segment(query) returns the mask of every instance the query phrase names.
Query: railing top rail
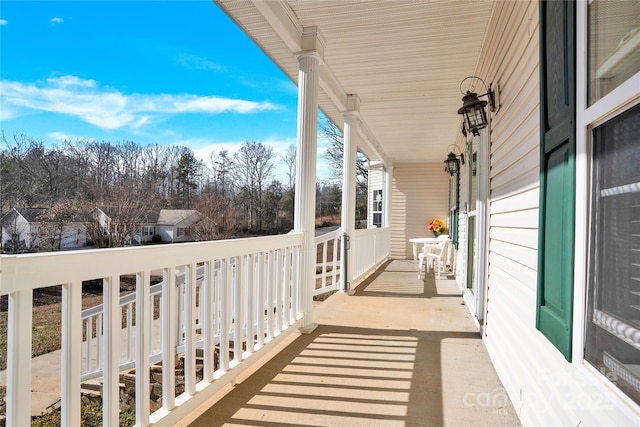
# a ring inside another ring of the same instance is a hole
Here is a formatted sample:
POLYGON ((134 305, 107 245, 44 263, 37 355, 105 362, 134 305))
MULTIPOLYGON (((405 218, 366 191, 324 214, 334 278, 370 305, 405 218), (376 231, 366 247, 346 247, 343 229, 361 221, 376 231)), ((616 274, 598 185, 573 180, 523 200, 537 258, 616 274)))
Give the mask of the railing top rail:
POLYGON ((381 234, 386 233, 390 231, 390 227, 375 227, 377 228, 358 229, 354 230, 354 235, 359 236, 367 235, 372 234, 381 234))
POLYGON ((290 233, 292 234, 251 238, 151 246, 104 249, 96 249, 75 251, 12 255, 2 255, 2 270, 0 274, 0 295, 5 295, 16 291, 115 276, 162 269, 167 267, 265 252, 285 247, 302 245, 303 233, 290 233))
POLYGON ((328 241, 332 240, 341 236, 341 228, 339 228, 335 230, 315 237, 315 243, 316 245, 328 241))

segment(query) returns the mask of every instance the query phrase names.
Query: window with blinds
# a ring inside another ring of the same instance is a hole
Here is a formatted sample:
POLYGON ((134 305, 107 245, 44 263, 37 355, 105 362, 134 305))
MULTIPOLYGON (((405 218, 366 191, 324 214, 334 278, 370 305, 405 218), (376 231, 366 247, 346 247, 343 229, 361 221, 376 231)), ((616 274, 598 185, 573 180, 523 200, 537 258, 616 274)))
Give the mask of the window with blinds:
POLYGON ((585 358, 610 379, 636 402, 640 404, 640 104, 593 130, 592 203, 592 226, 590 234, 590 269, 588 301, 588 317, 585 358))

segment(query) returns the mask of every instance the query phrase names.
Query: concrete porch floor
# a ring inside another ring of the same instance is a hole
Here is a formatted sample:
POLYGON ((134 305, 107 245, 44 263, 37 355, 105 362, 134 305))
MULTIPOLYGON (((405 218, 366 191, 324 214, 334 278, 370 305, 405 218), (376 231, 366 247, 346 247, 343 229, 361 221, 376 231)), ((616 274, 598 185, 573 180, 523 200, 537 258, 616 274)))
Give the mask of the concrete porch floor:
POLYGON ((435 280, 433 272, 418 281, 413 261, 395 260, 387 263, 357 287, 354 295, 335 294, 314 309, 314 320, 319 326, 312 334, 294 334, 264 358, 264 363, 210 399, 179 425, 192 427, 232 425, 279 426, 519 426, 520 422, 496 374, 480 336, 453 280, 435 280))

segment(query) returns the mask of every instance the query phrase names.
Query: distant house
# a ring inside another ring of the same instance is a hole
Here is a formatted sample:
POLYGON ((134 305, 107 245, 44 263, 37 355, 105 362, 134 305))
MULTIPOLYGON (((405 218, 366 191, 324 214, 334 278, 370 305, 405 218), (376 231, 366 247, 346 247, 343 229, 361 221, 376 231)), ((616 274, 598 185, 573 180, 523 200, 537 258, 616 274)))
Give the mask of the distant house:
POLYGON ((137 240, 143 243, 152 241, 154 236, 159 236, 160 242, 169 242, 173 243, 200 240, 212 240, 207 236, 202 236, 199 229, 196 225, 202 225, 206 223, 214 224, 211 220, 207 218, 199 212, 195 210, 163 209, 149 210, 137 240))
POLYGON ((212 240, 214 236, 214 222, 195 210, 165 209, 153 209, 136 211, 132 210, 125 211, 111 207, 98 207, 94 209, 93 216, 98 222, 104 235, 117 234, 116 238, 125 238, 127 244, 142 244, 152 242, 158 242, 174 243, 201 240, 212 240))
POLYGON ((3 252, 13 253, 30 252, 41 250, 61 250, 78 248, 86 246, 87 242, 86 224, 76 215, 71 219, 57 224, 46 218, 47 208, 13 208, 1 216, 0 222, 2 226, 2 246, 3 252))

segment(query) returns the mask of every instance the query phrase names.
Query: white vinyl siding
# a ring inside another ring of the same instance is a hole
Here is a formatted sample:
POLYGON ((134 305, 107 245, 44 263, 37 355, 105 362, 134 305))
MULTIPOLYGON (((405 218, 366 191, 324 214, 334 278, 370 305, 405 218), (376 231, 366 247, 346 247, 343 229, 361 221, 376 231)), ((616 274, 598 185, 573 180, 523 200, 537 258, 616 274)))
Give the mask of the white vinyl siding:
MULTIPOLYGON (((581 365, 567 362, 562 355, 536 328, 539 180, 540 166, 539 35, 539 18, 538 2, 497 2, 482 51, 483 65, 475 73, 500 88, 500 110, 493 116, 491 127, 489 225, 489 248, 487 279, 487 310, 484 340, 495 367, 524 425, 600 425, 604 424, 633 425, 632 418, 609 400, 611 396, 581 365)), ((458 257, 458 272, 463 271, 464 257, 458 257)), ((467 253, 461 245, 459 254, 467 253)), ((461 233, 465 225, 461 220, 461 233)))
POLYGON ((394 165, 392 193, 393 201, 391 220, 391 257, 401 259, 412 259, 412 248, 407 239, 418 237, 429 237, 430 232, 426 229, 429 221, 436 218, 446 221, 448 217, 448 207, 449 175, 444 172, 444 161, 447 153, 442 153, 440 161, 432 163, 403 163, 394 165))

